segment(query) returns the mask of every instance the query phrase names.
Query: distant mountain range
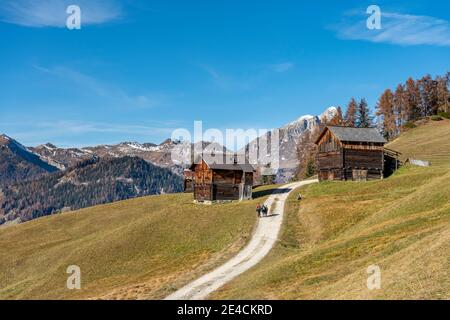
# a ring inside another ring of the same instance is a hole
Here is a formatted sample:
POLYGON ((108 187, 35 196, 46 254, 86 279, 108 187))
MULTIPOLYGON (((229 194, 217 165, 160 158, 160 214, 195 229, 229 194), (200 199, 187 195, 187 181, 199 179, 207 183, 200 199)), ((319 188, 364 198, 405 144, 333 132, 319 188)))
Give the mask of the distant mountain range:
POLYGON ((133 156, 141 158, 157 166, 169 168, 179 174, 182 172, 179 167, 171 161, 171 151, 178 144, 168 139, 159 145, 148 143, 141 144, 137 142, 124 142, 113 145, 103 145, 81 148, 59 148, 54 145, 49 143, 35 147, 30 147, 29 150, 37 155, 44 161, 56 167, 62 171, 82 161, 97 158, 118 158, 126 156, 133 156))
MULTIPOLYGON (((158 145, 150 143, 124 142, 117 144, 78 148, 60 148, 51 143, 33 147, 26 147, 7 135, 0 135, 0 223, 15 221, 25 221, 41 216, 134 197, 153 194, 182 191, 182 175, 187 163, 191 160, 190 153, 199 143, 204 147, 208 145, 217 152, 226 152, 225 148, 217 143, 199 142, 195 145, 189 142, 177 142, 169 139, 158 145)), ((277 174, 277 182, 286 182, 292 178, 299 164, 297 147, 299 139, 305 132, 310 132, 319 126, 323 120, 329 120, 337 114, 336 107, 330 107, 323 114, 316 116, 304 116, 280 128, 279 153, 280 164, 277 174)), ((259 148, 258 138, 247 145, 245 149, 255 151, 259 148)))
MULTIPOLYGON (((102 145, 79 148, 60 148, 51 143, 33 147, 26 147, 6 135, 1 135, 0 140, 0 147, 8 149, 8 153, 4 150, 0 154, 0 180, 0 185, 20 181, 58 170, 65 170, 83 161, 99 158, 120 158, 126 156, 137 157, 157 166, 170 169, 177 174, 182 175, 184 168, 183 164, 189 161, 189 152, 194 148, 192 144, 176 142, 169 139, 158 145, 151 143, 125 142, 112 145, 102 145), (172 154, 176 155, 178 159, 172 159, 172 154)), ((283 182, 289 180, 292 171, 298 166, 297 151, 298 138, 306 131, 310 131, 317 127, 324 119, 329 120, 335 116, 337 112, 336 107, 330 107, 323 113, 317 116, 305 115, 280 128, 279 157, 280 162, 279 181, 283 182)), ((258 149, 258 138, 245 147, 253 152, 258 149)))
POLYGON ((152 144, 124 143, 84 148, 59 148, 50 143, 34 147, 26 147, 14 139, 3 134, 0 138, 0 225, 7 223, 16 223, 55 213, 147 195, 178 192, 182 191, 183 181, 181 175, 182 167, 172 164, 170 151, 177 144, 168 140, 159 145, 152 144))

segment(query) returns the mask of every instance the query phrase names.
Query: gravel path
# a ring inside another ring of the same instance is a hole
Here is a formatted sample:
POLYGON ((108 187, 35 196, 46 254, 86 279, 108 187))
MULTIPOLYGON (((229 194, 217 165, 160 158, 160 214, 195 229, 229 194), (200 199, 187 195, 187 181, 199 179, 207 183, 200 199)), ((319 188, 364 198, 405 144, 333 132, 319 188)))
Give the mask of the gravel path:
POLYGON ((270 210, 269 216, 260 219, 256 230, 247 246, 234 257, 221 266, 207 274, 192 282, 167 297, 166 300, 198 300, 205 299, 213 292, 237 276, 253 267, 257 264, 267 255, 274 245, 277 240, 283 219, 284 209, 285 202, 291 191, 301 186, 317 182, 316 179, 288 184, 275 190, 265 203, 270 210), (274 208, 271 206, 275 202, 274 208))

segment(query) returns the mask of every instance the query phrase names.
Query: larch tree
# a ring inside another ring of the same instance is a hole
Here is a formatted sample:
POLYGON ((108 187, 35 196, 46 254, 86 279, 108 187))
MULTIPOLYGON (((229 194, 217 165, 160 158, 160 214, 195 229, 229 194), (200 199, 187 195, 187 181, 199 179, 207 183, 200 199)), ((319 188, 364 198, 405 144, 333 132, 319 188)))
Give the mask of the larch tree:
POLYGON ((406 101, 405 87, 401 84, 399 84, 396 89, 394 95, 394 113, 395 113, 397 128, 399 132, 401 128, 408 120, 406 101))
POLYGON ((296 175, 297 175, 298 179, 304 179, 309 177, 315 174, 316 168, 316 156, 318 150, 315 141, 327 123, 322 123, 311 131, 306 131, 301 134, 297 142, 297 153, 299 164, 296 175))
POLYGON ((407 80, 406 85, 405 93, 406 97, 406 107, 407 121, 413 121, 419 119, 421 115, 420 104, 420 94, 418 86, 414 80, 411 77, 407 80))
POLYGON ((328 125, 339 126, 343 125, 344 123, 343 115, 342 110, 342 109, 339 105, 337 108, 337 112, 335 116, 328 122, 328 125))
POLYGON ((376 109, 377 109, 376 114, 378 118, 378 123, 380 128, 383 135, 387 140, 391 140, 392 138, 396 137, 397 133, 397 126, 395 113, 394 108, 394 95, 390 89, 386 89, 378 101, 376 109))
POLYGON ((347 108, 344 119, 344 122, 345 126, 354 127, 356 126, 356 118, 358 105, 355 99, 353 98, 352 97, 349 103, 348 102, 347 108))
POLYGON ((450 98, 449 89, 450 73, 447 73, 447 75, 443 77, 437 77, 436 82, 437 80, 437 100, 438 112, 450 112, 450 98))

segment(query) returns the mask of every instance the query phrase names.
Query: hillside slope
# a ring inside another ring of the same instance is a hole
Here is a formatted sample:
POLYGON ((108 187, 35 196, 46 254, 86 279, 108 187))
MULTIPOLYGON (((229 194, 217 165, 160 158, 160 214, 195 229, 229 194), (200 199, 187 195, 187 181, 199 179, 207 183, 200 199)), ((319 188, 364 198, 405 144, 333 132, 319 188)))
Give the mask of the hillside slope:
POLYGON ((49 174, 39 179, 16 184, 4 188, 0 197, 0 225, 6 221, 27 221, 39 217, 64 211, 80 209, 95 205, 108 203, 147 195, 178 192, 182 191, 182 178, 168 169, 155 166, 142 159, 134 157, 124 157, 109 159, 96 159, 88 160, 64 171, 49 174))
POLYGON ((300 189, 305 199, 299 202, 294 194, 288 201, 285 223, 279 244, 263 262, 251 271, 241 276, 214 294, 211 298, 240 299, 244 298, 255 299, 450 299, 450 146, 448 142, 450 122, 431 122, 408 132, 388 146, 397 149, 414 158, 434 161, 436 165, 429 168, 404 167, 388 179, 363 183, 345 182, 327 182, 300 189), (368 277, 367 268, 374 264, 381 268, 381 290, 369 290, 366 285, 368 277))
POLYGON ((254 211, 256 203, 265 199, 271 187, 265 187, 255 191, 256 200, 209 206, 192 204, 192 194, 178 194, 144 197, 42 218, 18 225, 0 229, 0 299, 84 299, 88 298, 121 299, 147 299, 162 298, 202 274, 228 259, 244 246, 251 234, 256 218, 254 211), (78 265, 81 269, 82 290, 67 290, 66 285, 68 265, 78 265))
POLYGON ((430 121, 414 129, 407 131, 394 141, 387 146, 390 148, 402 152, 402 159, 405 160, 408 158, 431 161, 434 166, 447 165, 450 159, 450 120, 444 120, 440 121, 430 121))

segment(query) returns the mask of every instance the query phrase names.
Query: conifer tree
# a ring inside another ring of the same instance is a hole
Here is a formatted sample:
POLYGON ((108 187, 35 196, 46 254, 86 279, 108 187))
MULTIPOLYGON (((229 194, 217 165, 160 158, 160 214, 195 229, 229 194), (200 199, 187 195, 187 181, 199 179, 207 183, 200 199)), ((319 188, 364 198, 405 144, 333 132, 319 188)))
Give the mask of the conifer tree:
POLYGON ((362 98, 358 106, 356 118, 356 126, 362 128, 367 128, 371 127, 373 123, 372 122, 373 119, 370 112, 367 102, 365 98, 362 98))
POLYGON ((344 121, 343 112, 341 107, 339 105, 337 108, 337 116, 336 116, 339 121, 339 125, 342 125, 344 121))
POLYGON ((419 94, 419 103, 420 117, 424 117, 432 115, 437 113, 437 83, 430 75, 426 75, 417 81, 417 85, 419 94))

